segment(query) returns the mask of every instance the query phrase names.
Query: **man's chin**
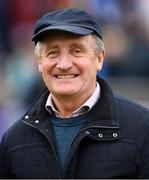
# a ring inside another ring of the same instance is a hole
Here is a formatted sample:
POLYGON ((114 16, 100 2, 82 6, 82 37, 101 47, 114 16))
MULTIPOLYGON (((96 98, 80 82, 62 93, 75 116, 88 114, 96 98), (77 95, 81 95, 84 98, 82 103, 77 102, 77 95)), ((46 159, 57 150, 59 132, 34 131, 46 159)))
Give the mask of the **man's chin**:
POLYGON ((73 89, 70 90, 66 89, 64 90, 59 91, 61 90, 57 91, 56 90, 54 94, 60 96, 64 97, 65 96, 66 97, 73 96, 75 93, 73 89))

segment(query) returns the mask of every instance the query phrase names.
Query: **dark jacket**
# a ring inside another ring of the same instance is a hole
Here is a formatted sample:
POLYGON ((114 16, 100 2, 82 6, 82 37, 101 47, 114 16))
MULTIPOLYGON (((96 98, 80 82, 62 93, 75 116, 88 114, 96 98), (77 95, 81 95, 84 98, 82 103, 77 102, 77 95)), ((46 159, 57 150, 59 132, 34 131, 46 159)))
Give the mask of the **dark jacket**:
POLYGON ((114 96, 110 88, 103 79, 98 79, 101 89, 101 97, 93 109, 92 116, 89 122, 85 125, 72 143, 65 165, 63 174, 60 173, 58 159, 56 153, 56 147, 50 121, 50 115, 45 109, 45 103, 49 93, 47 89, 44 92, 25 115, 19 120, 7 131, 3 137, 0 149, 0 177, 15 178, 70 178, 110 178, 149 178, 149 112, 148 110, 125 99, 114 96))

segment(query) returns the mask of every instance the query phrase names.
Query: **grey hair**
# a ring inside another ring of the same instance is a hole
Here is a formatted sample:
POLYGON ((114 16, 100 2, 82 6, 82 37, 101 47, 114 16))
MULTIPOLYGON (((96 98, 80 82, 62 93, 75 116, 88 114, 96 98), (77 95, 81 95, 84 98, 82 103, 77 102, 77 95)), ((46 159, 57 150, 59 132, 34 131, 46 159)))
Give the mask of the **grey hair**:
POLYGON ((38 41, 35 47, 35 55, 37 58, 38 59, 42 57, 43 46, 44 44, 40 41, 38 41))
POLYGON ((93 34, 92 35, 92 36, 95 42, 95 52, 98 54, 103 51, 105 51, 105 47, 104 43, 97 35, 93 34))
MULTIPOLYGON (((95 53, 98 55, 100 52, 105 51, 105 47, 104 43, 97 35, 93 34, 92 34, 93 40, 94 38, 95 46, 95 53)), ((35 55, 37 58, 38 59, 42 57, 42 52, 44 48, 44 43, 40 41, 38 41, 35 47, 35 55)))

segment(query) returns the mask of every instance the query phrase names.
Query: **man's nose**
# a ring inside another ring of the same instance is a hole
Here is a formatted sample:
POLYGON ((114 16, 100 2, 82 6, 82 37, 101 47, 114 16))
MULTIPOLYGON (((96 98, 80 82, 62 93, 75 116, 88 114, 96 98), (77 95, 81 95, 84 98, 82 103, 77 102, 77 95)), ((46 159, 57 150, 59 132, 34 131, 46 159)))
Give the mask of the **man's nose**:
POLYGON ((72 62, 71 58, 67 55, 60 55, 62 56, 58 59, 56 67, 60 70, 62 71, 66 71, 72 68, 73 63, 72 62))

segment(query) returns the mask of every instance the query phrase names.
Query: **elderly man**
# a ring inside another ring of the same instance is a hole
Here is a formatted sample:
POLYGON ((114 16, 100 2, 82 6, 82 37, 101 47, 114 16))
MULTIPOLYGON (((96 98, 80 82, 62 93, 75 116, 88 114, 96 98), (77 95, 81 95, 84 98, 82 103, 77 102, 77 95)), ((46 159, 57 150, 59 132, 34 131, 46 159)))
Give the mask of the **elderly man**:
POLYGON ((0 147, 0 178, 41 178, 58 179, 101 178, 149 178, 149 112, 148 110, 121 97, 114 95, 111 89, 103 79, 96 77, 96 73, 102 69, 105 54, 105 50, 100 24, 83 10, 72 8, 58 10, 46 14, 37 21, 35 28, 33 39, 35 43, 35 53, 37 60, 39 71, 42 75, 46 88, 36 101, 23 117, 18 120, 4 135, 0 147))

